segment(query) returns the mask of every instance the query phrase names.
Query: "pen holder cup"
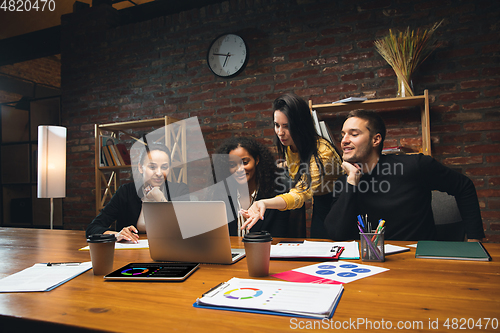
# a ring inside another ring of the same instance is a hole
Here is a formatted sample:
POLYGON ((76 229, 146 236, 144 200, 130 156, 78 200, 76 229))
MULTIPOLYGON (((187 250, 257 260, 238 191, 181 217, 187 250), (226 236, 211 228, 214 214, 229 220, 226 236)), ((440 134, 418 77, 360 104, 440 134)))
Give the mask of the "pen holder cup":
POLYGON ((385 235, 383 231, 382 233, 370 232, 372 233, 360 233, 360 252, 362 261, 368 261, 383 262, 385 261, 384 238, 385 235))
POLYGON ((116 238, 114 234, 98 234, 96 235, 91 235, 87 240, 89 247, 92 264, 93 271, 94 275, 105 275, 109 273, 113 270, 114 253, 116 238))

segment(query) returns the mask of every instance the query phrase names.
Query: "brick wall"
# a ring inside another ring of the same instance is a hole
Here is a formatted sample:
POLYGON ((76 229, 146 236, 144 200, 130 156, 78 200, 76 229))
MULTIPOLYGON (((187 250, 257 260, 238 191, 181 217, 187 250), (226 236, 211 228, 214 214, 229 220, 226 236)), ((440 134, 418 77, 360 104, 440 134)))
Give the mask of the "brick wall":
MULTIPOLYGON (((282 93, 292 91, 316 103, 330 102, 344 97, 362 95, 372 98, 396 97, 396 79, 392 70, 375 50, 372 41, 388 33, 388 29, 427 26, 445 19, 437 34, 443 45, 419 68, 413 79, 416 95, 428 88, 431 99, 431 131, 433 155, 439 160, 471 177, 476 185, 488 240, 500 242, 500 102, 499 27, 500 1, 407 1, 403 0, 353 1, 342 0, 252 1, 234 0, 132 25, 116 26, 117 14, 113 9, 103 6, 64 16, 62 20, 62 84, 63 122, 69 132, 67 197, 64 201, 64 226, 69 229, 84 229, 94 216, 94 124, 156 117, 167 115, 179 118, 199 116, 210 152, 225 138, 234 135, 249 135, 271 145, 273 136, 271 102, 282 93), (206 53, 211 41, 224 32, 233 32, 242 36, 248 44, 250 59, 246 68, 239 76, 228 79, 219 79, 211 73, 206 64, 206 53)), ((418 114, 401 111, 397 115, 392 112, 384 114, 390 128, 388 142, 416 147, 420 144, 418 114)), ((327 120, 333 129, 338 129, 340 119, 332 118, 327 120)))

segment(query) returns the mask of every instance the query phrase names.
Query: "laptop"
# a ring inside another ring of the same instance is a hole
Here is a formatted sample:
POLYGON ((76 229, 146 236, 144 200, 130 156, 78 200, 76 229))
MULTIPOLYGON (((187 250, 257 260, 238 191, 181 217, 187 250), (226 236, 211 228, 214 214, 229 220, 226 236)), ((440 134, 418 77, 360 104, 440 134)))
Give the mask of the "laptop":
POLYGON ((231 249, 227 220, 226 207, 223 201, 181 201, 177 202, 146 202, 142 204, 151 258, 155 261, 175 261, 220 264, 232 264, 246 256, 244 249, 231 249), (208 231, 192 236, 188 233, 198 230, 202 231, 204 229, 208 231), (182 217, 184 238, 177 217, 182 217), (186 224, 190 230, 186 231, 186 224))

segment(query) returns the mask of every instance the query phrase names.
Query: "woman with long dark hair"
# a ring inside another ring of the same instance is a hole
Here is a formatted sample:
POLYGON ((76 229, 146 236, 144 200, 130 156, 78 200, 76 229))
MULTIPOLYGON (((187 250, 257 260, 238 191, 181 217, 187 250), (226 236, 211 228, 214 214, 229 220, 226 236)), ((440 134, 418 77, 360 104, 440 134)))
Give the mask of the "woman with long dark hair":
POLYGON ((111 199, 89 225, 86 230, 86 235, 89 236, 93 234, 115 234, 118 241, 128 241, 137 242, 139 233, 146 233, 145 224, 142 212, 142 201, 151 201, 162 202, 170 200, 189 200, 189 190, 186 184, 169 182, 167 178, 171 168, 170 151, 165 145, 152 143, 145 146, 141 151, 137 166, 140 177, 139 186, 132 182, 120 186, 111 199), (112 229, 112 225, 116 220, 116 231, 112 229))
POLYGON ((332 200, 332 194, 335 180, 340 176, 342 160, 334 145, 317 134, 307 102, 295 94, 287 93, 273 101, 273 113, 276 144, 279 156, 284 160, 289 176, 293 179, 292 187, 288 192, 271 198, 257 201, 247 210, 242 211, 243 216, 247 219, 243 227, 249 229, 259 220, 265 219, 264 214, 267 209, 291 210, 302 207, 305 201, 311 198, 313 199, 313 210, 310 237, 315 238, 324 238, 326 234, 324 223, 325 218, 329 211, 332 200))
MULTIPOLYGON (((223 142, 216 152, 214 163, 217 181, 225 180, 230 183, 229 187, 236 189, 236 197, 231 200, 237 204, 230 216, 238 216, 235 220, 229 222, 229 230, 231 235, 244 236, 245 230, 241 228, 245 220, 239 213, 239 209, 247 209, 255 201, 267 198, 271 198, 280 193, 280 189, 284 188, 284 185, 279 183, 279 172, 274 159, 268 149, 256 140, 245 137, 233 137, 223 142)), ((257 222, 253 227, 252 231, 269 231, 273 237, 287 237, 289 212, 282 212, 271 209, 265 212, 265 219, 257 222)))

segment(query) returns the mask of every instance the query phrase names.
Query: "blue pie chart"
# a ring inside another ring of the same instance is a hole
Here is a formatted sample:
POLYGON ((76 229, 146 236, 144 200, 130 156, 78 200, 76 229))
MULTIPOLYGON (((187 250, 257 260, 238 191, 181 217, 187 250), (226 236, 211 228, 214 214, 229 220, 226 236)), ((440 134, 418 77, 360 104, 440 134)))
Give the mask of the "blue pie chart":
POLYGON ((320 270, 316 271, 316 274, 323 275, 328 275, 335 274, 335 271, 331 270, 320 270))
POLYGON ((333 265, 332 265, 319 265, 318 268, 321 269, 333 269, 337 267, 333 265))

